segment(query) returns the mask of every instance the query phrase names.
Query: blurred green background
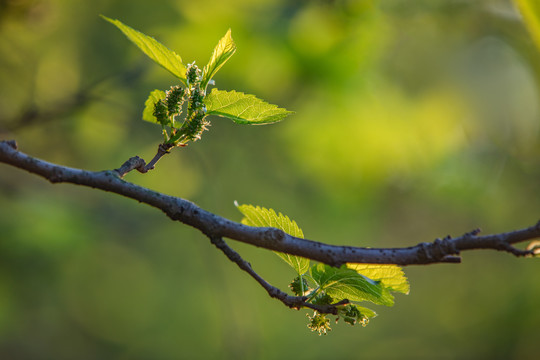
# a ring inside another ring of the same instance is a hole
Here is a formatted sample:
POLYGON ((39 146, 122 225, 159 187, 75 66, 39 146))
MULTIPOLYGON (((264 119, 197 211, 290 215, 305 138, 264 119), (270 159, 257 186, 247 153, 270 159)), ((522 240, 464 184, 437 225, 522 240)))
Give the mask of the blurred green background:
MULTIPOLYGON (((262 0, 136 1, 0 0, 0 136, 17 140, 22 151, 60 164, 92 170, 115 169, 133 154, 151 159, 161 138, 159 126, 140 121, 144 102, 151 89, 167 89, 176 79, 141 53, 120 32, 97 15, 105 14, 157 38, 188 61, 204 65, 218 40, 230 26, 239 50, 215 77, 217 88, 245 91, 297 113, 285 121, 271 126, 241 126, 217 117, 203 139, 167 156, 148 174, 129 173, 127 180, 192 201, 208 210, 237 221, 241 219, 233 201, 275 208, 296 220, 308 238, 329 243, 377 247, 407 246, 449 235, 458 236, 479 226, 488 234, 532 225, 540 218, 540 53, 510 0, 387 0, 281 1, 262 0)), ((306 312, 288 310, 218 252, 200 232, 169 220, 159 211, 118 196, 72 185, 53 185, 23 171, 0 165, 0 359, 8 359, 478 359, 537 359, 540 328, 539 262, 490 251, 464 253, 463 264, 405 268, 411 283, 411 295, 397 295, 394 308, 372 307, 380 314, 365 328, 338 323, 328 335, 320 337, 308 330, 306 312)), ((294 276, 288 266, 271 252, 230 242, 269 282, 284 289, 294 276)))

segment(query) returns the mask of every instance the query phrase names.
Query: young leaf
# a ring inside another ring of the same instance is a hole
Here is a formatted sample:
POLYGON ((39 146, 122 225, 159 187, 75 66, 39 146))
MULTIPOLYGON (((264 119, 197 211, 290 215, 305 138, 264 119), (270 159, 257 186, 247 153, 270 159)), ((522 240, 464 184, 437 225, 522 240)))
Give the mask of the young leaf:
POLYGON ((395 265, 377 264, 364 264, 348 263, 347 267, 356 271, 362 275, 374 280, 379 281, 390 291, 408 294, 410 289, 409 283, 402 270, 399 266, 395 265))
POLYGON ((218 90, 214 88, 211 93, 206 96, 204 101, 207 108, 207 115, 215 115, 228 118, 239 124, 251 124, 255 125, 273 123, 281 120, 285 117, 292 113, 275 105, 269 104, 259 99, 252 95, 245 94, 241 92, 218 90))
POLYGON ((217 45, 214 49, 210 60, 203 70, 203 78, 201 84, 201 89, 206 90, 208 83, 217 72, 228 59, 233 55, 236 50, 236 45, 233 40, 231 34, 231 29, 229 29, 223 38, 219 41, 217 45))
POLYGON ((118 20, 114 20, 102 15, 100 16, 118 28, 137 46, 148 56, 154 61, 170 72, 185 84, 186 84, 186 68, 184 65, 180 56, 157 41, 153 38, 146 35, 124 24, 118 20))
POLYGON ((394 302, 393 297, 390 293, 380 282, 372 280, 345 266, 338 268, 332 267, 323 263, 319 263, 311 268, 311 274, 314 281, 318 284, 320 288, 337 301, 345 299, 352 301, 368 301, 381 305, 392 306, 394 302))
POLYGON ((156 123, 160 123, 159 122, 154 114, 154 112, 155 104, 160 100, 161 100, 165 99, 166 95, 164 91, 159 90, 155 89, 157 90, 152 91, 149 96, 145 103, 145 107, 143 111, 143 120, 156 123))
MULTIPOLYGON (((295 222, 281 213, 277 214, 273 209, 268 209, 257 206, 257 207, 250 205, 237 205, 238 210, 245 216, 242 220, 243 225, 262 227, 274 227, 282 230, 292 236, 300 238, 304 237, 302 231, 295 222)), ((309 269, 310 264, 309 259, 279 252, 274 252, 286 262, 300 275, 306 273, 309 269)))

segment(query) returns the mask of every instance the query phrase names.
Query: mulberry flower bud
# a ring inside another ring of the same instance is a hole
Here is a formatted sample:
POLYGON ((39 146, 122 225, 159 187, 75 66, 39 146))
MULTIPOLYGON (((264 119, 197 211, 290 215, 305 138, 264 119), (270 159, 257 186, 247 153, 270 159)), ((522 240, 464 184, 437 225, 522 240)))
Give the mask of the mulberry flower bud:
POLYGON ((333 303, 333 298, 329 295, 325 293, 322 293, 317 296, 311 301, 313 304, 322 305, 328 305, 333 303))
POLYGON ((293 293, 297 296, 303 296, 304 294, 309 288, 308 284, 305 278, 302 278, 302 281, 300 281, 300 277, 296 277, 293 281, 293 282, 289 284, 289 286, 293 293))
POLYGON ((186 79, 188 84, 190 85, 200 83, 202 76, 202 71, 195 65, 195 62, 188 64, 186 71, 186 79))
POLYGON ((173 116, 179 114, 183 102, 184 90, 181 86, 172 86, 166 93, 166 99, 167 107, 169 115, 173 116))
MULTIPOLYGON (((343 317, 343 321, 351 325, 354 325, 359 322, 362 326, 366 326, 369 321, 369 319, 363 314, 360 311, 356 306, 351 304, 339 310, 339 315, 343 317)), ((337 323, 337 318, 336 321, 337 323)))
POLYGON ((153 114, 161 125, 166 126, 168 123, 168 118, 167 105, 166 105, 164 100, 160 100, 156 102, 154 106, 154 110, 153 114))
POLYGON ((320 337, 320 335, 326 335, 328 331, 331 331, 330 322, 328 318, 326 316, 315 311, 313 316, 309 316, 309 314, 306 314, 310 320, 310 323, 306 326, 309 328, 313 331, 317 331, 320 337))

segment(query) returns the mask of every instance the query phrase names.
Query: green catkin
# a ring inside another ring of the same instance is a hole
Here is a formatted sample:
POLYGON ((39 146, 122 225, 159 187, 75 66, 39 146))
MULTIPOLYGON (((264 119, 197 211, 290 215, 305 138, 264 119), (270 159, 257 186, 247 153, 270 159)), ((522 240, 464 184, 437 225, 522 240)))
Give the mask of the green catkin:
POLYGON ((301 279, 298 275, 289 285, 289 286, 293 293, 297 296, 303 296, 306 291, 309 290, 309 286, 305 278, 301 279))
POLYGON ((186 75, 188 86, 189 95, 187 108, 188 110, 188 117, 182 127, 183 133, 186 133, 186 141, 195 141, 200 139, 203 132, 207 129, 210 124, 205 118, 206 116, 206 108, 203 101, 204 99, 204 92, 200 87, 202 79, 202 71, 193 63, 188 65, 186 75))
POLYGON ((184 121, 179 130, 173 130, 171 136, 168 140, 171 144, 185 146, 186 142, 199 140, 203 132, 210 126, 210 122, 206 120, 206 107, 204 103, 205 92, 200 87, 202 79, 202 72, 194 63, 187 65, 186 76, 187 87, 173 86, 167 91, 165 99, 157 102, 154 107, 154 115, 163 126, 175 127, 175 117, 181 115, 183 102, 187 101, 186 111, 187 113, 184 121))
POLYGON ((165 126, 169 124, 167 106, 164 100, 158 100, 154 106, 154 110, 153 114, 156 118, 159 123, 163 126, 165 126))
POLYGON ((306 314, 308 317, 310 321, 308 325, 307 326, 313 331, 317 331, 319 335, 326 335, 328 331, 331 331, 330 322, 330 320, 323 314, 321 314, 316 311, 315 311, 312 317, 308 315, 310 314, 306 314))
POLYGON ((184 90, 181 86, 177 85, 178 86, 172 86, 166 93, 166 99, 167 109, 170 116, 174 116, 179 115, 181 111, 181 107, 183 103, 184 90))
POLYGON ((202 71, 195 65, 195 62, 188 64, 186 71, 186 78, 188 86, 192 86, 190 85, 197 83, 201 84, 200 83, 202 79, 202 71))

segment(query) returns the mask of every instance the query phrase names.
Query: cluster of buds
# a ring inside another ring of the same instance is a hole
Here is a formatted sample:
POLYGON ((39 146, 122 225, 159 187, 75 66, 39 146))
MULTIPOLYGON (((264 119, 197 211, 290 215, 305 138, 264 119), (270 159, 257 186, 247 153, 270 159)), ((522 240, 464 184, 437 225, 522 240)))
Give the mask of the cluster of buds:
POLYGON ((202 76, 202 72, 194 63, 187 65, 186 78, 187 87, 175 86, 171 87, 166 93, 165 99, 161 99, 155 103, 153 114, 157 120, 164 128, 164 134, 167 144, 181 146, 185 146, 187 142, 200 139, 202 132, 206 130, 210 123, 205 119, 206 115, 206 108, 203 100, 205 95, 204 91, 201 87, 202 76), (183 103, 187 102, 185 119, 180 126, 176 125, 177 121, 177 117, 181 116, 183 103), (171 131, 169 136, 165 129, 166 126, 170 127, 171 131))
POLYGON ((343 321, 352 325, 359 323, 363 326, 367 325, 369 321, 368 317, 361 313, 359 309, 354 305, 350 304, 338 310, 338 317, 336 320, 336 324, 340 316, 343 316, 343 321))
POLYGON ((334 302, 333 298, 329 295, 325 293, 322 293, 313 298, 311 302, 314 304, 319 305, 328 305, 333 303, 334 302))
POLYGON ((308 315, 310 314, 306 314, 311 322, 307 325, 312 331, 317 331, 319 335, 326 335, 328 331, 331 331, 330 322, 330 320, 323 314, 318 313, 320 312, 315 311, 312 317, 308 315))
POLYGON ((168 126, 174 129, 175 127, 176 117, 180 116, 182 109, 182 105, 184 101, 184 94, 185 92, 183 88, 179 86, 172 86, 166 93, 166 97, 156 102, 154 106, 154 110, 153 114, 157 120, 163 127, 168 126))
POLYGON ((184 102, 184 95, 185 91, 182 87, 177 85, 178 86, 172 86, 166 93, 166 102, 168 111, 170 115, 176 116, 180 115, 182 110, 182 106, 184 102))
POLYGON ((203 89, 201 89, 202 73, 195 63, 193 63, 188 65, 186 75, 189 95, 187 111, 188 113, 186 120, 181 130, 185 130, 186 137, 186 141, 195 141, 201 138, 201 134, 205 131, 210 124, 209 122, 205 120, 206 114, 206 107, 203 101, 205 94, 203 89))
POLYGON ((303 277, 298 276, 294 279, 292 283, 288 284, 293 293, 297 296, 304 296, 309 290, 309 285, 306 279, 303 277))

